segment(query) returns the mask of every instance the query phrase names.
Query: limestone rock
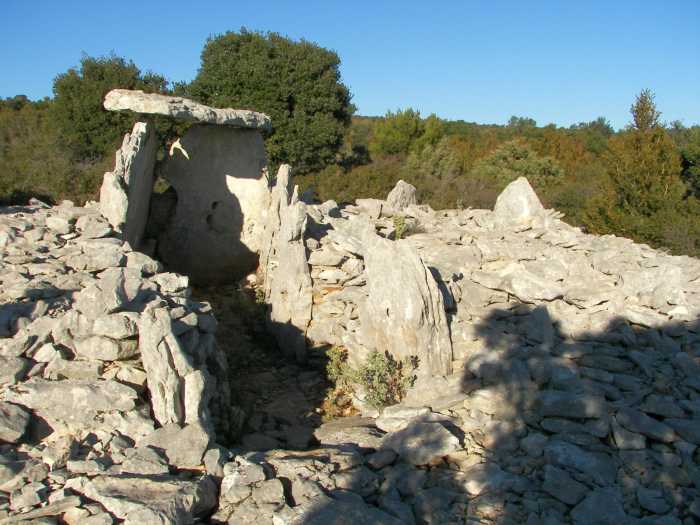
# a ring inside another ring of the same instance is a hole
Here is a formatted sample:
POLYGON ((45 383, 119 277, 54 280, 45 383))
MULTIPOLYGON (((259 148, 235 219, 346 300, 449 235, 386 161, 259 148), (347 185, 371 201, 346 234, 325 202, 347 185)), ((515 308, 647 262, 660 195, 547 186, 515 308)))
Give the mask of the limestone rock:
POLYGON ((545 210, 526 178, 520 177, 508 185, 501 193, 498 197, 494 208, 494 212, 499 221, 506 224, 524 224, 529 222, 536 218, 544 218, 545 210))
POLYGON ((121 149, 117 151, 115 168, 113 172, 105 174, 100 193, 100 209, 114 229, 122 233, 124 239, 134 248, 140 247, 145 229, 149 211, 150 198, 154 181, 154 171, 156 156, 157 142, 153 124, 137 122, 131 133, 125 135, 121 149))
POLYGON ((194 282, 205 284, 235 281, 255 270, 270 197, 266 172, 266 157, 262 136, 256 130, 194 125, 177 142, 179 148, 171 148, 163 167, 163 175, 171 184, 177 194, 176 209, 159 238, 158 247, 160 257, 172 270, 189 275, 194 282))
POLYGON ((411 424, 400 431, 386 435, 381 447, 392 450, 398 455, 400 459, 414 465, 423 465, 428 464, 436 458, 443 457, 461 448, 459 439, 438 422, 422 422, 418 421, 411 424))
POLYGON ((206 516, 216 505, 216 487, 209 476, 190 481, 171 477, 126 476, 97 476, 91 479, 83 477, 71 479, 66 486, 99 503, 118 518, 123 519, 125 524, 134 525, 146 523, 171 524, 184 524, 193 523, 196 518, 206 516))
POLYGON ((157 114, 167 116, 181 121, 232 126, 236 127, 258 129, 269 129, 271 124, 268 115, 252 111, 227 108, 223 109, 213 108, 186 98, 146 93, 138 90, 115 89, 107 93, 104 102, 104 108, 110 111, 129 111, 142 114, 157 114))
POLYGON ((139 442, 139 446, 151 446, 163 449, 167 456, 170 464, 183 468, 197 467, 202 463, 202 459, 210 441, 210 437, 201 426, 196 424, 188 425, 182 428, 174 424, 170 424, 156 430, 150 435, 145 437, 139 442))
POLYGON ((396 212, 401 212, 406 208, 411 205, 417 204, 416 193, 416 188, 412 185, 402 180, 399 180, 391 191, 387 197, 387 205, 396 212))
POLYGON ((114 411, 127 412, 134 409, 137 393, 131 388, 118 382, 109 380, 75 380, 49 381, 38 378, 33 378, 7 392, 6 399, 13 403, 26 406, 51 423, 58 422, 77 428, 94 426, 96 416, 101 413, 114 411))
POLYGON ((362 325, 362 340, 366 347, 387 350, 398 360, 417 356, 420 362, 419 371, 427 375, 446 375, 451 372, 452 360, 452 348, 443 297, 434 278, 414 248, 405 239, 396 242, 381 238, 367 225, 362 234, 369 300, 365 302, 360 313, 362 325))
POLYGON ((268 325, 277 338, 278 343, 288 354, 300 361, 304 361, 306 357, 306 332, 311 320, 312 296, 312 286, 304 242, 304 233, 306 229, 306 205, 298 200, 297 188, 291 191, 291 175, 289 166, 283 165, 278 172, 276 188, 274 192, 270 227, 275 228, 273 220, 278 217, 279 225, 275 233, 270 233, 267 242, 271 243, 267 251, 268 279, 270 308, 270 317, 268 325))
POLYGON ((26 431, 30 418, 30 414, 20 406, 9 403, 0 402, 0 441, 11 443, 18 443, 26 431))

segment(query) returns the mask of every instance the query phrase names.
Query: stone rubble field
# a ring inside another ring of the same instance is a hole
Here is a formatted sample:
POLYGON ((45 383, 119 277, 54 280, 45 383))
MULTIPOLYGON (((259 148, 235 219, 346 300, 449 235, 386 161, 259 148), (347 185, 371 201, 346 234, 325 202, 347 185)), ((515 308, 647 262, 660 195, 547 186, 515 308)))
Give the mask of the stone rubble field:
MULTIPOLYGON (((210 226, 212 240, 230 238, 226 217, 233 217, 246 235, 244 246, 222 249, 216 272, 223 274, 243 256, 247 270, 251 253, 260 258, 256 281, 267 306, 268 328, 281 350, 276 369, 246 379, 247 386, 259 383, 258 411, 246 413, 237 403, 231 370, 237 342, 217 340, 217 331, 227 334, 209 303, 192 299, 188 277, 166 271, 159 261, 133 248, 128 241, 152 247, 177 238, 163 229, 158 240, 146 239, 154 209, 138 188, 153 176, 152 128, 138 122, 118 154, 115 172, 106 174, 102 203, 49 207, 39 202, 0 211, 0 523, 72 524, 448 524, 631 524, 691 525, 700 519, 700 260, 670 255, 620 237, 588 235, 562 221, 559 213, 544 208, 525 178, 509 184, 492 210, 433 210, 416 202, 415 189, 401 180, 385 200, 360 199, 353 205, 307 204, 293 186, 289 166, 282 166, 272 187, 258 178, 236 196, 240 211, 264 201, 249 224, 240 212, 186 226, 186 235, 196 237, 210 226), (304 426, 301 416, 316 407, 324 383, 303 365, 330 346, 346 349, 349 363, 359 367, 373 351, 389 352, 397 359, 417 358, 416 380, 401 403, 377 411, 358 387, 354 401, 360 415, 304 426)), ((219 134, 216 143, 263 144, 256 134, 268 121, 254 113, 215 113, 187 101, 118 92, 112 102, 116 109, 169 114, 198 123, 189 136, 219 134), (205 126, 232 123, 250 129, 216 132, 205 126)), ((170 175, 176 180, 193 168, 179 152, 170 175)), ((191 222, 201 209, 184 207, 169 225, 191 222)), ((209 257, 197 252, 186 263, 197 273, 209 257)), ((228 204, 210 205, 211 195, 202 201, 213 217, 228 204)), ((255 149, 249 163, 257 169, 261 157, 255 149)))

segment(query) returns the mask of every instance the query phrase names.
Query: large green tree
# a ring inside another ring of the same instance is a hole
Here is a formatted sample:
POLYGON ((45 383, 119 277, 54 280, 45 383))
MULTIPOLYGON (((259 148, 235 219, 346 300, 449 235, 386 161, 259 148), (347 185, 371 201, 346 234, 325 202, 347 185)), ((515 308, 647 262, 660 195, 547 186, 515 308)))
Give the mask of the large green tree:
POLYGON ((680 228, 693 238, 698 232, 697 202, 692 198, 687 198, 687 188, 681 177, 682 171, 681 156, 668 130, 659 123, 660 112, 656 108, 653 94, 647 90, 642 90, 631 107, 632 121, 626 130, 610 138, 606 155, 607 181, 597 196, 590 201, 587 221, 592 229, 597 232, 622 234, 637 240, 692 253, 696 250, 695 240, 684 239, 685 235, 677 235, 680 228))
POLYGON ((83 57, 79 69, 72 68, 56 77, 53 84, 54 98, 50 110, 52 121, 60 134, 62 142, 74 160, 81 161, 98 159, 112 152, 124 134, 129 131, 135 120, 135 116, 127 113, 108 112, 101 107, 106 93, 115 88, 138 89, 148 92, 166 92, 167 83, 164 77, 150 72, 143 74, 133 62, 112 55, 105 57, 83 57))
POLYGON ((268 114, 272 120, 272 130, 265 141, 272 164, 285 162, 293 165, 297 173, 305 173, 322 167, 334 161, 343 140, 344 133, 354 109, 348 88, 341 82, 339 69, 340 59, 336 53, 304 40, 294 41, 275 33, 258 33, 243 29, 239 32, 229 32, 208 39, 202 52, 199 72, 191 84, 185 87, 186 94, 204 103, 217 107, 232 107, 256 110, 268 114))

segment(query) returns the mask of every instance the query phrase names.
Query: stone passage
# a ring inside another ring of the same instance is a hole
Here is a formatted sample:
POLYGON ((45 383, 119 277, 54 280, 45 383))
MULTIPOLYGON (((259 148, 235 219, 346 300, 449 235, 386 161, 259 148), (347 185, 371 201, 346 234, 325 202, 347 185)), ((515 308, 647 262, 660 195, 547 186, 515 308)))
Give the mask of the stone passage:
POLYGON ((104 108, 113 111, 131 111, 141 114, 158 114, 195 124, 168 150, 161 172, 176 194, 176 205, 166 208, 165 217, 156 217, 152 206, 149 229, 153 238, 144 239, 152 196, 157 145, 151 123, 138 122, 119 151, 114 172, 106 175, 101 192, 101 209, 112 225, 133 248, 156 253, 168 268, 190 276, 195 283, 204 284, 236 281, 257 267, 262 227, 265 221, 270 198, 264 144, 260 131, 269 128, 270 122, 268 116, 253 111, 211 108, 186 99, 126 90, 112 90, 105 98, 104 108))

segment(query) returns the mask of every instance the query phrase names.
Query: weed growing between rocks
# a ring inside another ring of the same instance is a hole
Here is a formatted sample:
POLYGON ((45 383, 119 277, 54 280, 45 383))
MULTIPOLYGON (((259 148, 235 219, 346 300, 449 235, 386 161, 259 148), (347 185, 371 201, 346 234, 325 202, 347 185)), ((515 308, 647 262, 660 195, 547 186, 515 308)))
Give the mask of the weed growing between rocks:
POLYGON ((393 223, 395 231, 395 240, 399 240, 405 237, 407 227, 406 218, 402 215, 395 215, 393 218, 393 223))
POLYGON ((412 386, 416 378, 414 373, 419 363, 415 356, 402 360, 397 360, 388 352, 382 353, 376 350, 370 353, 365 363, 356 369, 347 364, 347 350, 337 347, 332 347, 327 353, 328 361, 326 367, 327 378, 333 386, 327 396, 323 406, 325 419, 329 419, 350 414, 345 413, 352 404, 352 398, 357 397, 372 407, 379 410, 387 406, 400 403, 405 396, 407 389, 412 386))

